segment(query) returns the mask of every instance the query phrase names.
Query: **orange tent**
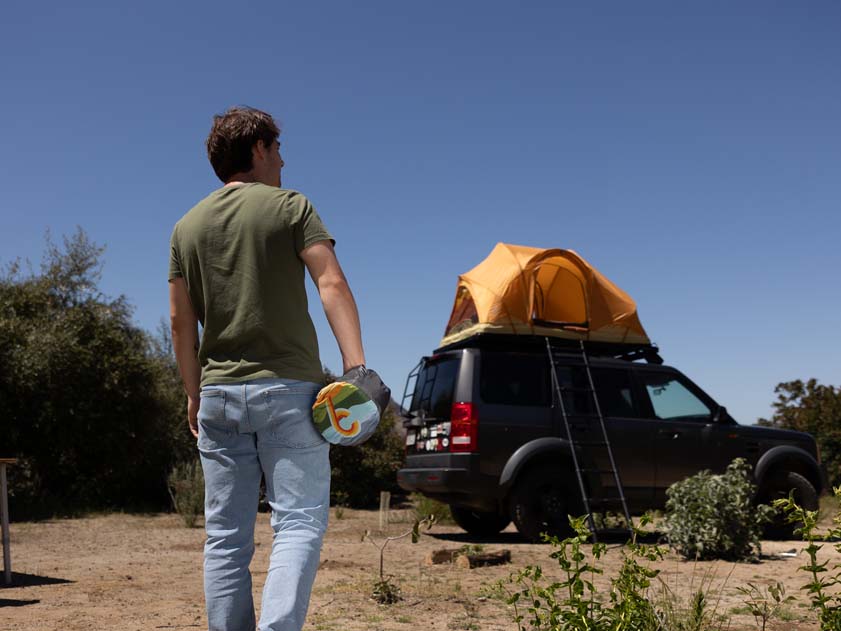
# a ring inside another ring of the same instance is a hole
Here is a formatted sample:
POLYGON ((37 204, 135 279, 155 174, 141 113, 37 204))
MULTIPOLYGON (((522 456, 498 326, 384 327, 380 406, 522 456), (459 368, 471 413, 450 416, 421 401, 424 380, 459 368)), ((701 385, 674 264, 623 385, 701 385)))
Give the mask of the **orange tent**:
POLYGON ((638 318, 635 301, 572 250, 537 248, 498 243, 488 257, 473 269, 459 277, 453 309, 441 345, 446 345, 479 333, 510 333, 541 335, 615 343, 651 344, 638 318))

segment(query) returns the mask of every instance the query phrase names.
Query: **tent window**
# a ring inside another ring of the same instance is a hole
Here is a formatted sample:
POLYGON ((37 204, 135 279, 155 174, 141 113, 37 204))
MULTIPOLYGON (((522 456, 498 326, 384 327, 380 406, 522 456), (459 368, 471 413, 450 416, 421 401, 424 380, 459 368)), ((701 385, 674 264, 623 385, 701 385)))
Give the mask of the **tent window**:
POLYGON ((460 287, 457 294, 451 317, 446 329, 445 336, 456 333, 478 323, 478 315, 476 307, 470 292, 464 287, 460 287))

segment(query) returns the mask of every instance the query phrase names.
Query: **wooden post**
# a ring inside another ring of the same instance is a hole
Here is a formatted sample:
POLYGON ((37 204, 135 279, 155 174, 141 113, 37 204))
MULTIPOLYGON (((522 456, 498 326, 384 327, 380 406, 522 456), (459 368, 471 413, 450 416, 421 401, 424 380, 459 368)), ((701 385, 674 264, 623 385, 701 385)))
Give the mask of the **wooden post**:
POLYGON ((387 527, 389 522, 390 498, 390 492, 380 492, 380 501, 379 524, 380 531, 384 531, 387 527))
POLYGON ((7 586, 12 583, 11 568, 10 542, 9 527, 9 517, 7 493, 7 486, 6 465, 16 463, 15 459, 0 459, 0 523, 2 527, 3 560, 4 572, 4 581, 7 586))

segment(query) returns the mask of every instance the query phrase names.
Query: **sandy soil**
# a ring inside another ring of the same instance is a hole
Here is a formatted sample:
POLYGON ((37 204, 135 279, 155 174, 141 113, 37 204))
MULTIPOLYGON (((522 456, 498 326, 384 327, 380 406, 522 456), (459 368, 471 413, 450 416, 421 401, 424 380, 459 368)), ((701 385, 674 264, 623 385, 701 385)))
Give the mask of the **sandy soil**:
MULTIPOLYGON (((186 529, 175 514, 140 515, 111 514, 87 518, 11 524, 11 548, 15 585, 0 589, 0 630, 88 631, 93 630, 206 629, 201 577, 203 536, 202 528, 186 529)), ((487 597, 483 587, 528 564, 540 564, 549 574, 558 575, 556 562, 549 558, 550 547, 523 543, 511 526, 495 539, 483 541, 485 551, 511 549, 512 565, 469 569, 448 565, 425 565, 424 558, 433 549, 456 548, 474 541, 455 526, 437 525, 414 546, 408 538, 390 543, 386 549, 385 568, 402 590, 403 600, 392 606, 378 605, 369 598, 378 567, 379 552, 371 543, 359 541, 365 529, 378 530, 378 512, 344 510, 340 520, 333 509, 305 629, 314 630, 516 630, 511 611, 499 598, 487 597)), ((781 580, 796 600, 785 608, 784 619, 773 622, 768 629, 818 629, 800 589, 807 576, 796 569, 805 561, 802 542, 765 542, 762 562, 752 564, 688 563, 671 554, 659 565, 662 581, 683 600, 704 581, 711 589, 710 606, 731 619, 730 629, 756 629, 752 616, 732 611, 744 605, 737 587, 752 582, 762 587, 781 580), (795 549, 799 554, 794 558, 779 557, 778 553, 795 549)), ((257 550, 251 568, 254 580, 255 604, 258 608, 272 536, 267 514, 258 515, 257 550)), ((398 534, 410 527, 408 511, 392 511, 388 533, 398 534)), ((612 547, 605 558, 605 584, 622 559, 619 547, 612 547)), ((830 545, 825 547, 831 562, 841 561, 830 545)))

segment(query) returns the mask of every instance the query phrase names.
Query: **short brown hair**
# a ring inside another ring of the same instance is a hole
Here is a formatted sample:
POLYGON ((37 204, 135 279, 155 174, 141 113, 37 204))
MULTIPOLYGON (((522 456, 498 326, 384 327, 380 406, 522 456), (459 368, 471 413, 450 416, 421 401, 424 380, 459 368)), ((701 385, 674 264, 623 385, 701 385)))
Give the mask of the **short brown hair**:
POLYGON ((212 128, 206 142, 208 157, 217 176, 226 184, 235 173, 250 171, 253 167, 252 156, 252 148, 260 139, 267 146, 278 138, 280 131, 271 115, 257 109, 245 106, 236 106, 229 109, 223 114, 214 116, 212 128))

